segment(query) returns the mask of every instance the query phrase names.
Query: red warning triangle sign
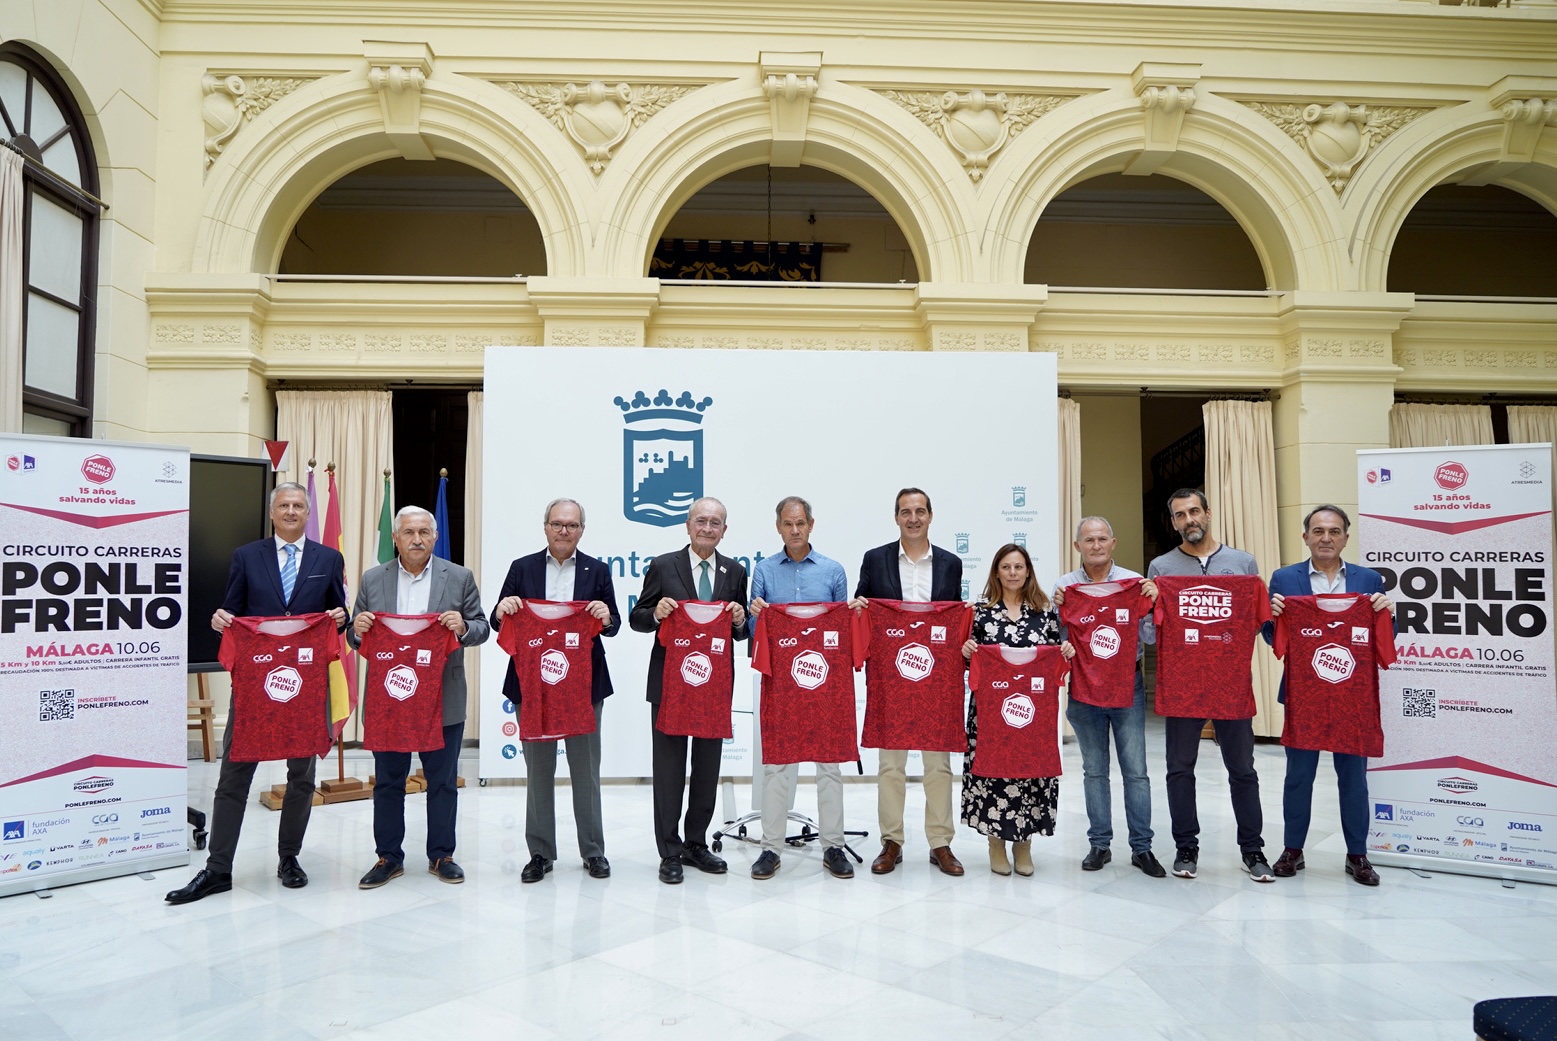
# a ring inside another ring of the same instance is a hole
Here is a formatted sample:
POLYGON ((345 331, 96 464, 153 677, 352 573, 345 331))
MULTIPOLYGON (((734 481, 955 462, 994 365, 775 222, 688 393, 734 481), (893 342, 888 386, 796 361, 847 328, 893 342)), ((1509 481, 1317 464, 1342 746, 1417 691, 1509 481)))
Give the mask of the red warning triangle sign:
POLYGON ((289 442, 285 441, 264 441, 265 450, 273 472, 281 470, 286 458, 289 442))

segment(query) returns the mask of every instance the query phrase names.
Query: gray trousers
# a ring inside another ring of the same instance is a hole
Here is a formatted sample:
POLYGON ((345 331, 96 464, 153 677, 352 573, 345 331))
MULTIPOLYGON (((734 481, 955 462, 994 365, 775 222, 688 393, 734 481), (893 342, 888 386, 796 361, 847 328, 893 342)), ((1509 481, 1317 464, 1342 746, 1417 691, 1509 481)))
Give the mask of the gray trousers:
MULTIPOLYGON (((794 803, 799 771, 799 764, 779 765, 763 765, 762 818, 762 848, 780 853, 786 835, 788 824, 787 816, 794 803)), ((843 788, 840 765, 819 763, 815 765, 818 808, 817 823, 824 849, 845 846, 843 788)))
MULTIPOLYGON (((600 731, 603 702, 595 702, 596 729, 593 733, 563 739, 569 770, 574 815, 580 856, 585 858, 605 855, 600 788, 601 736, 600 731)), ((557 859, 554 792, 558 741, 522 742, 527 778, 526 842, 529 852, 553 861, 557 859)))

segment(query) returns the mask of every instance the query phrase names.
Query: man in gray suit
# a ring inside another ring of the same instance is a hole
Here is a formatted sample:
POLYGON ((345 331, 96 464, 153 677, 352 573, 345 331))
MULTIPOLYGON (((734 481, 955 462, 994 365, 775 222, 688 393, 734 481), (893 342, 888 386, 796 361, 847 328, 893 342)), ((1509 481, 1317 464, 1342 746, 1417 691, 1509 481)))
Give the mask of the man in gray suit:
MULTIPOLYGON (((374 611, 387 614, 437 614, 437 622, 457 635, 462 648, 476 646, 487 640, 490 630, 471 571, 432 555, 437 536, 435 518, 423 507, 405 506, 396 514, 393 539, 399 557, 365 572, 356 601, 348 641, 356 648, 375 623, 374 611)), ((462 883, 465 874, 452 857, 455 848, 458 761, 463 735, 467 692, 462 652, 456 651, 448 657, 442 677, 443 715, 443 747, 419 753, 427 785, 427 854, 430 872, 446 883, 462 883)), ((405 819, 405 785, 410 766, 411 752, 375 752, 374 832, 378 861, 360 880, 359 888, 374 889, 403 874, 405 819)))

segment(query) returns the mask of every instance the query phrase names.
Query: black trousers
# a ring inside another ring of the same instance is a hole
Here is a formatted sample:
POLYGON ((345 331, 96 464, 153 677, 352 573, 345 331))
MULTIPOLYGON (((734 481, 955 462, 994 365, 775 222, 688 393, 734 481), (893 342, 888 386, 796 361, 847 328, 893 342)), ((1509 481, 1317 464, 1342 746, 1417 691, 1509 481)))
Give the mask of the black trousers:
MULTIPOLYGON (((1226 771, 1237 829, 1237 840, 1241 852, 1263 849, 1262 829, 1263 820, 1258 781, 1253 760, 1254 737, 1251 720, 1212 720, 1226 771)), ((1205 720, 1166 716, 1166 783, 1173 837, 1177 847, 1198 848, 1199 823, 1197 810, 1195 769, 1205 720)))
POLYGON ((715 811, 722 751, 722 740, 666 735, 654 727, 660 703, 651 703, 651 726, 654 827, 660 858, 680 855, 685 845, 706 845, 708 829, 715 811), (690 791, 687 796, 684 827, 682 821, 683 792, 686 785, 688 750, 689 741, 691 746, 690 791))
MULTIPOLYGON (((453 855, 456 841, 458 763, 464 728, 462 722, 443 726, 444 744, 442 748, 418 753, 427 783, 426 796, 427 830, 425 850, 429 862, 453 855)), ((375 771, 373 828, 377 855, 395 863, 404 862, 406 784, 413 752, 374 752, 375 771)))
MULTIPOLYGON (((259 764, 254 762, 235 762, 229 757, 236 722, 230 711, 223 740, 223 757, 213 801, 207 864, 207 870, 230 874, 254 775, 259 764)), ((278 857, 299 855, 310 816, 315 783, 316 757, 287 759, 288 779, 282 807, 278 838, 278 857)))

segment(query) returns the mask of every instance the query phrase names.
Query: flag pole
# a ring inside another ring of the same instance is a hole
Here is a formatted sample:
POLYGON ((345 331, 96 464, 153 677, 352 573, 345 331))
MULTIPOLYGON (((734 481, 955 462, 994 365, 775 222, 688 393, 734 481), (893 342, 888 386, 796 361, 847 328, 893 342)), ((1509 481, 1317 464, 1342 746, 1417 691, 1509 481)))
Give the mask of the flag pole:
MULTIPOLYGON (((346 779, 344 764, 344 725, 341 732, 337 737, 335 743, 336 747, 338 772, 337 781, 343 783, 346 779)), ((327 472, 333 477, 335 466, 334 462, 329 462, 327 466, 327 472)), ((350 609, 349 604, 347 610, 349 615, 350 609)))

